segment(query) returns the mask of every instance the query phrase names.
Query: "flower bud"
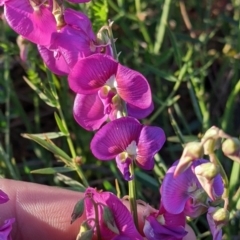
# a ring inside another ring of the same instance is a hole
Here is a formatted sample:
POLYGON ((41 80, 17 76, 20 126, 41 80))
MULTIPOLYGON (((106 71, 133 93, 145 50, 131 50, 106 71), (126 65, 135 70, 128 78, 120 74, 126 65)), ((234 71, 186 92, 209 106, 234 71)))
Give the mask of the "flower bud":
POLYGON ((240 140, 236 138, 229 138, 224 141, 222 145, 222 150, 225 156, 229 157, 231 159, 240 163, 240 140))
POLYGON ((107 32, 106 32, 102 30, 100 30, 97 34, 97 40, 98 44, 104 45, 109 44, 110 40, 107 32))
POLYGON ((83 222, 80 228, 80 231, 76 239, 77 240, 87 240, 92 239, 94 233, 93 228, 89 226, 87 222, 83 222))
POLYGON ((71 216, 71 225, 77 218, 81 217, 84 211, 84 200, 86 199, 81 199, 81 200, 77 202, 74 208, 73 212, 71 216))
POLYGON ((217 198, 213 189, 213 185, 215 176, 219 173, 219 167, 210 162, 207 163, 204 163, 200 165, 195 167, 195 172, 196 176, 200 183, 202 187, 211 199, 213 201, 217 198))
POLYGON ((213 179, 219 172, 219 167, 214 164, 211 162, 206 162, 208 163, 204 163, 195 167, 195 174, 197 175, 201 175, 203 177, 207 178, 209 180, 213 179))
POLYGON ((229 211, 224 209, 224 208, 217 207, 212 213, 212 217, 214 221, 215 221, 217 225, 224 225, 228 222, 229 218, 229 211))
POLYGON ((103 213, 103 218, 104 222, 111 231, 117 234, 119 234, 119 231, 117 227, 112 213, 110 209, 106 206, 104 206, 103 213))
POLYGON ((189 142, 191 143, 187 143, 184 149, 183 153, 175 170, 174 175, 175 177, 186 170, 191 164, 192 162, 193 161, 197 159, 202 158, 203 154, 203 148, 201 143, 199 142, 189 142))
POLYGON ((220 147, 220 142, 221 138, 229 138, 230 136, 226 134, 223 130, 220 129, 215 126, 212 127, 206 131, 201 141, 203 143, 204 149, 204 154, 208 154, 212 153, 212 152, 220 147))

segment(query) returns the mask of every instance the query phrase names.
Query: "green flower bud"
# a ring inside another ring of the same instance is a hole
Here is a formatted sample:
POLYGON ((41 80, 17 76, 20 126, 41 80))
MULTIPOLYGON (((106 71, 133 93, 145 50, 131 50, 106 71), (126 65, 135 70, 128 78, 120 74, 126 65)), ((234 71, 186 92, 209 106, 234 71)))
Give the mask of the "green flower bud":
POLYGON ((213 220, 218 224, 216 225, 222 224, 223 224, 223 225, 227 223, 229 219, 229 211, 224 209, 224 208, 217 207, 215 211, 212 214, 213 220))
POLYGON ((201 141, 203 143, 204 149, 204 154, 209 154, 214 153, 212 152, 220 147, 220 145, 221 138, 230 138, 230 136, 226 134, 223 130, 220 129, 215 126, 212 127, 206 131, 201 141))
POLYGON ((72 213, 71 218, 71 225, 77 218, 81 217, 84 211, 84 199, 83 199, 79 201, 78 201, 75 206, 72 213))
POLYGON ((236 138, 229 138, 224 141, 222 145, 222 150, 225 156, 229 157, 231 159, 240 163, 240 140, 236 138))
POLYGON ((200 176, 204 177, 209 180, 213 179, 219 172, 219 167, 215 165, 215 164, 211 162, 207 162, 197 166, 195 169, 195 174, 198 175, 202 175, 200 176))
POLYGON ((115 222, 114 217, 110 209, 106 206, 104 206, 103 211, 103 218, 104 222, 109 229, 113 232, 117 234, 119 234, 119 231, 117 227, 115 222))
POLYGON ((83 222, 80 228, 80 231, 76 239, 77 240, 88 240, 92 239, 94 232, 92 228, 93 227, 90 227, 86 221, 84 222, 83 222))
POLYGON ((191 164, 191 162, 197 159, 202 158, 203 154, 203 148, 201 143, 199 142, 188 142, 184 148, 182 155, 176 168, 174 174, 174 176, 176 176, 185 171, 191 164))

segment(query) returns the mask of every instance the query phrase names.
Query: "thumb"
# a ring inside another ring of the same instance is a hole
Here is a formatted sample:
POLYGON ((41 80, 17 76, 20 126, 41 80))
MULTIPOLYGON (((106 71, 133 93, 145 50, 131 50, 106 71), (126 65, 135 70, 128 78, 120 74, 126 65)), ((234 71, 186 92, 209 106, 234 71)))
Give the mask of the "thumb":
POLYGON ((80 224, 84 220, 85 216, 83 216, 72 224, 70 224, 71 218, 71 214, 76 203, 78 201, 83 198, 84 194, 82 193, 42 185, 11 180, 4 179, 0 179, 0 189, 7 193, 10 200, 6 203, 0 205, 0 227, 3 223, 5 219, 13 218, 17 219, 13 225, 12 238, 16 240, 22 240, 37 239, 42 240, 49 239, 47 240, 56 239, 67 240, 76 239, 79 229, 80 224))

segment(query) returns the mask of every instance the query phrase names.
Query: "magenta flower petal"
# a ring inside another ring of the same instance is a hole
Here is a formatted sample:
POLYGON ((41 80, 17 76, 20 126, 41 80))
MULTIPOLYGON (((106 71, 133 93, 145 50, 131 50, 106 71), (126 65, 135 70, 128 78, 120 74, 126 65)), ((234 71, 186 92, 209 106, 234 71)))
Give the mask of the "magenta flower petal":
POLYGON ((9 199, 6 193, 4 193, 1 189, 0 192, 0 204, 7 203, 5 202, 9 201, 9 199))
POLYGON ((100 225, 101 239, 110 240, 114 237, 120 236, 115 239, 128 239, 143 240, 143 238, 137 231, 130 213, 123 203, 113 194, 109 192, 98 192, 92 188, 87 188, 85 194, 86 198, 85 202, 86 210, 86 215, 88 219, 95 218, 95 214, 92 202, 88 197, 92 198, 95 203, 98 203, 100 225), (116 226, 119 231, 119 235, 116 234, 109 230, 103 221, 103 205, 107 206, 111 211, 113 215, 116 226))
POLYGON ((138 145, 137 146, 138 148, 136 162, 138 166, 146 170, 151 170, 154 166, 154 160, 153 158, 156 153, 161 149, 166 139, 164 132, 161 128, 157 127, 149 126, 144 126, 141 131, 141 133, 139 137, 138 145))
POLYGON ((93 31, 91 22, 89 18, 84 14, 81 12, 68 8, 64 10, 64 19, 67 24, 68 25, 75 29, 77 29, 83 31, 88 38, 91 39, 95 40, 96 38, 96 37, 93 31))
POLYGON ((96 94, 86 95, 81 94, 77 94, 74 103, 73 110, 73 114, 75 119, 78 123, 81 126, 85 129, 91 131, 95 130, 101 127, 102 124, 107 120, 108 116, 104 114, 104 106, 97 93, 96 94))
POLYGON ((170 168, 164 178, 161 188, 162 202, 164 207, 169 213, 176 214, 183 212, 186 203, 190 196, 189 195, 187 191, 189 185, 197 180, 195 176, 192 172, 191 168, 189 168, 183 173, 174 178, 174 173, 176 166, 176 165, 170 168))
POLYGON ((10 240, 12 239, 10 235, 12 229, 12 225, 15 221, 15 219, 13 218, 11 219, 5 220, 3 225, 1 226, 0 227, 0 239, 3 240, 10 240))
POLYGON ((44 46, 38 45, 38 50, 43 60, 46 65, 54 74, 62 76, 63 75, 67 75, 69 72, 69 68, 64 58, 60 52, 56 50, 57 51, 52 51, 47 48, 44 46))
POLYGON ((136 107, 128 103, 127 102, 127 107, 128 115, 135 118, 140 119, 146 118, 149 114, 151 114, 154 109, 153 101, 152 103, 148 108, 144 109, 136 107))
POLYGON ((161 206, 159 210, 159 214, 162 215, 163 215, 165 222, 166 225, 169 226, 173 227, 176 226, 181 226, 185 227, 186 222, 186 218, 184 212, 182 212, 178 214, 172 214, 166 211, 167 210, 163 208, 165 207, 161 204, 161 206))
POLYGON ((38 7, 38 10, 34 10, 30 4, 30 0, 12 0, 10 1, 6 1, 4 11, 6 19, 8 23, 14 31, 21 35, 25 38, 34 43, 42 45, 49 45, 52 33, 56 31, 56 22, 50 10, 46 6, 42 5, 38 7))
POLYGON ((80 30, 75 29, 69 26, 64 26, 66 27, 62 28, 60 32, 53 33, 52 36, 51 44, 49 47, 50 50, 55 51, 59 51, 63 56, 65 60, 71 69, 76 64, 79 59, 89 56, 92 52, 90 48, 90 40, 87 38, 86 40, 85 34, 80 30))
POLYGON ((92 94, 100 89, 106 82, 110 77, 115 75, 118 67, 118 63, 110 57, 106 55, 100 54, 94 54, 77 62, 76 64, 70 73, 68 79, 70 87, 73 91, 77 93, 88 94, 92 94))
POLYGON ((117 119, 105 125, 96 133, 91 142, 91 150, 95 157, 101 160, 110 160, 116 157, 120 153, 126 150, 129 144, 133 141, 137 141, 139 137, 142 126, 136 119, 129 117, 125 117, 123 118, 117 119))
POLYGON ((132 105, 141 109, 145 109, 150 107, 152 103, 152 97, 150 87, 147 81, 143 75, 137 72, 126 67, 122 66, 119 64, 117 73, 116 77, 117 81, 117 91, 121 98, 128 103, 132 105))

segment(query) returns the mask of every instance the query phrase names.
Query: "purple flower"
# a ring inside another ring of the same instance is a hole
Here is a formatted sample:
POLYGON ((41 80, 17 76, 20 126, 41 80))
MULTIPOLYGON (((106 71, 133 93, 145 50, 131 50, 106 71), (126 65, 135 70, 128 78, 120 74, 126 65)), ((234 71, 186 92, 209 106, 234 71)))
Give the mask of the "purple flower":
POLYGON ((157 127, 149 126, 145 126, 139 123, 136 119, 129 117, 122 117, 124 118, 117 119, 105 125, 96 133, 91 142, 91 150, 95 157, 101 160, 110 160, 116 158, 117 165, 119 169, 123 175, 125 180, 130 180, 134 177, 130 175, 129 166, 134 160, 138 166, 146 170, 151 170, 154 166, 154 155, 160 150, 163 145, 165 141, 165 136, 164 132, 161 128, 157 127))
POLYGON ((15 221, 15 219, 14 218, 10 218, 12 219, 5 220, 3 225, 1 226, 0 227, 0 239, 3 240, 10 240, 12 239, 10 235, 12 229, 12 225, 15 221))
POLYGON ((63 14, 64 21, 64 25, 57 31, 52 34, 51 41, 48 46, 44 46, 38 45, 38 49, 40 54, 48 68, 56 74, 59 75, 65 75, 69 73, 69 69, 75 65, 79 59, 86 57, 96 52, 96 47, 94 43, 96 40, 92 27, 91 23, 88 17, 84 14, 80 12, 76 11, 72 9, 66 9, 63 14))
MULTIPOLYGON (((179 161, 176 161, 173 165, 167 172, 163 181, 161 188, 162 202, 165 209, 170 213, 174 214, 178 214, 183 211, 188 216, 192 217, 196 217, 200 215, 206 211, 208 207, 208 197, 206 193, 197 178, 194 172, 195 167, 203 163, 210 162, 204 159, 199 159, 194 161, 190 167, 185 171, 174 178, 174 172, 179 161)), ((221 178, 219 174, 213 180, 212 188, 215 198, 220 197, 223 193, 223 183, 221 178)))
POLYGON ((50 43, 52 33, 56 31, 56 22, 54 17, 51 12, 50 7, 45 1, 41 0, 6 0, 0 2, 0 6, 4 4, 4 14, 7 21, 11 28, 19 34, 30 41, 37 44, 46 45, 50 43))
POLYGON ((1 189, 0 192, 0 204, 1 204, 5 203, 9 201, 9 199, 6 193, 4 193, 1 189))
POLYGON ((138 232, 134 224, 132 217, 130 213, 123 203, 113 194, 109 192, 99 192, 92 188, 88 188, 85 193, 85 208, 86 214, 88 221, 92 227, 96 226, 96 220, 97 222, 94 205, 97 206, 99 219, 98 220, 101 235, 101 239, 108 240, 124 240, 124 239, 128 240, 132 239, 137 240, 143 240, 143 238, 138 232), (104 208, 108 208, 110 210, 113 217, 111 223, 104 219, 104 208), (115 232, 109 229, 109 224, 114 226, 115 232))
POLYGON ((122 100, 126 102, 127 111, 130 116, 140 119, 145 117, 151 113, 153 109, 151 91, 148 83, 144 76, 139 73, 121 65, 111 57, 103 54, 95 54, 79 61, 78 62, 71 71, 68 78, 70 87, 72 90, 78 94, 75 100, 74 109, 74 116, 77 122, 83 127, 88 130, 96 130, 104 123, 108 117, 111 120, 118 118, 122 113, 124 107, 122 100))
POLYGON ((169 213, 165 210, 163 206, 161 206, 159 213, 155 214, 150 214, 147 218, 146 216, 144 227, 143 229, 144 233, 148 240, 180 240, 188 233, 185 229, 185 222, 186 224, 185 216, 183 212, 179 214, 173 214, 169 213))

